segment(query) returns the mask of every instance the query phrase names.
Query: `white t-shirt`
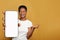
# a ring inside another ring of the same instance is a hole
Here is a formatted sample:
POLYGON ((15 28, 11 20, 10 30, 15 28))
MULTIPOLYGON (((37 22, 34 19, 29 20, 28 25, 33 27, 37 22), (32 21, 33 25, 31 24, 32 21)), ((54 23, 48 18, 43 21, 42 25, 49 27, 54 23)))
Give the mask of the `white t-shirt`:
POLYGON ((32 27, 32 22, 28 20, 22 21, 23 20, 19 20, 19 23, 20 25, 18 29, 18 37, 12 38, 12 40, 27 40, 27 37, 28 27, 32 27))

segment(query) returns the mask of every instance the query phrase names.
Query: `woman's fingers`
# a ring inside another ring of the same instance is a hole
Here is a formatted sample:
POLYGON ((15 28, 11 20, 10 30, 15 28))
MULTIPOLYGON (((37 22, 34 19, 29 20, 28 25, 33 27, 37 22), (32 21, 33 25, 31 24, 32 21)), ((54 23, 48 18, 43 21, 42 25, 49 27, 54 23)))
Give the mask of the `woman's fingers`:
POLYGON ((5 25, 4 20, 2 24, 3 26, 3 32, 5 29, 5 25))
POLYGON ((32 27, 37 28, 39 27, 39 25, 35 25, 32 27))
POLYGON ((2 18, 3 22, 5 22, 5 12, 1 12, 3 13, 3 17, 2 18))
POLYGON ((18 24, 18 28, 20 26, 19 22, 18 24))
POLYGON ((3 13, 3 15, 5 15, 5 11, 1 13, 3 13))
POLYGON ((3 32, 5 29, 5 12, 1 12, 3 13, 2 21, 4 22, 2 22, 3 28, 3 32))

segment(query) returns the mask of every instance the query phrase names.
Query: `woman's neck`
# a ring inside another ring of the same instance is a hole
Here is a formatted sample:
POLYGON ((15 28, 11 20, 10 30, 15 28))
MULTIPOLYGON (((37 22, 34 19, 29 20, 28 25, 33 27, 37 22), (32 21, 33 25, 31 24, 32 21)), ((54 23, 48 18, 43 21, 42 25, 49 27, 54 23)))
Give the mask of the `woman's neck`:
POLYGON ((23 21, 27 19, 25 18, 20 18, 20 20, 24 20, 23 21))

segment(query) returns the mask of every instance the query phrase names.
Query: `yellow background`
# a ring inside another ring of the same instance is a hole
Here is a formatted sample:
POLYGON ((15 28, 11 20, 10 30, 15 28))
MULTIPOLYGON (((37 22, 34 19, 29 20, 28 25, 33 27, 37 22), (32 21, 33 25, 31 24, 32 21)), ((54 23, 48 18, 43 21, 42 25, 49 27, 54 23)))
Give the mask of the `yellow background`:
POLYGON ((2 24, 2 20, 3 14, 2 13, 6 10, 17 10, 19 5, 23 5, 22 4, 27 6, 28 7, 27 18, 31 20, 35 26, 35 24, 38 24, 41 26, 39 28, 35 30, 32 36, 29 40, 60 40, 60 0, 0 0, 0 40, 12 40, 10 38, 6 38, 4 37, 4 33, 2 24))

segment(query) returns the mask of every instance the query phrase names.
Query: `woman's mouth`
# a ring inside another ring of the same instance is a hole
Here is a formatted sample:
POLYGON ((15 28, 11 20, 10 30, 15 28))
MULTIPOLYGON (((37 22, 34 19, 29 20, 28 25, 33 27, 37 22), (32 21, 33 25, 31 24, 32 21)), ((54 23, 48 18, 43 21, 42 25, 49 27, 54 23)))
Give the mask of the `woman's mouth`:
POLYGON ((21 17, 24 17, 26 15, 22 14, 21 17))

